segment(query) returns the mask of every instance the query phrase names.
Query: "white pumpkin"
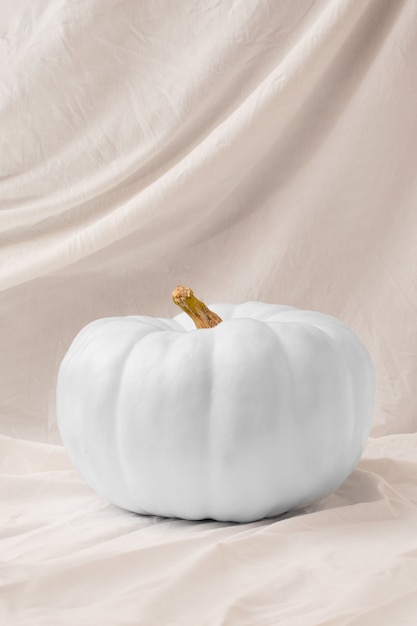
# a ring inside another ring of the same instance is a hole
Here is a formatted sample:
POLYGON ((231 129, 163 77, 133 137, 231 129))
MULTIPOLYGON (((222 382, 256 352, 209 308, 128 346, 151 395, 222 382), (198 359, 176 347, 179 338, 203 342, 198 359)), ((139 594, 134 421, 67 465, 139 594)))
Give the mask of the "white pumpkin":
POLYGON ((259 302, 239 304, 215 304, 211 307, 223 320, 213 314, 188 289, 188 310, 171 319, 136 316, 105 318, 90 323, 78 334, 61 364, 57 386, 57 413, 59 430, 70 459, 92 488, 115 504, 136 513, 185 518, 245 522, 276 515, 304 506, 338 488, 352 471, 360 457, 370 430, 375 391, 374 368, 364 344, 340 321, 326 314, 259 302), (198 322, 211 328, 195 328, 189 314, 198 322))

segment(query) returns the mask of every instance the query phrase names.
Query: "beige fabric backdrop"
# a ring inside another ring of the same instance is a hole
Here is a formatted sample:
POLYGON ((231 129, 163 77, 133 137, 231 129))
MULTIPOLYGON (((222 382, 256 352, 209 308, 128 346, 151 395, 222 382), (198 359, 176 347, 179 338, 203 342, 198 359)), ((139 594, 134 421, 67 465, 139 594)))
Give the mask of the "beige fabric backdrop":
POLYGON ((414 623, 409 616, 416 616, 416 497, 417 353, 417 83, 417 6, 414 0, 248 0, 193 2, 186 0, 52 0, 0 0, 0 334, 0 422, 3 477, 4 547, 10 561, 3 595, 6 624, 194 624, 329 624, 414 623), (377 396, 372 437, 361 464, 343 488, 304 516, 240 527, 209 523, 196 524, 139 518, 117 510, 92 494, 71 466, 59 444, 55 418, 55 383, 58 365, 76 332, 94 318, 119 314, 176 315, 169 293, 180 282, 190 285, 205 302, 263 300, 323 311, 338 316, 355 330, 370 350, 377 371, 377 396), (220 578, 225 565, 229 578, 220 578))

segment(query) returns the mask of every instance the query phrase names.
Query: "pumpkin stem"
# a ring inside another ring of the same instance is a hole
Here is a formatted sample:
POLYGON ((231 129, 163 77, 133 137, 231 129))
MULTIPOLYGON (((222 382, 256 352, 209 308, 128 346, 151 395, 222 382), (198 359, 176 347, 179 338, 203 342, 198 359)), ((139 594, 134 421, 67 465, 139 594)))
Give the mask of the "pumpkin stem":
POLYGON ((213 312, 202 302, 195 297, 193 291, 189 288, 179 285, 172 293, 172 298, 175 304, 177 305, 192 318, 197 328, 211 328, 223 321, 217 314, 213 312))

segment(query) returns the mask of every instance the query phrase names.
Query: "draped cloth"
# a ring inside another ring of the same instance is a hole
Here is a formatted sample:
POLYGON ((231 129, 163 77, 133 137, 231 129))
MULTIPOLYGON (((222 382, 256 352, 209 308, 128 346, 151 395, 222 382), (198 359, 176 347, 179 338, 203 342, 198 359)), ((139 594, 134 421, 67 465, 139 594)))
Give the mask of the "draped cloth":
POLYGON ((417 7, 414 0, 210 0, 198 3, 187 0, 52 0, 1 0, 0 5, 0 557, 0 622, 8 626, 110 624, 240 626, 371 625, 414 624, 417 617, 417 393, 417 190, 416 165, 417 125, 417 7), (177 313, 169 294, 179 282, 190 286, 206 302, 270 301, 333 314, 349 325, 367 346, 376 367, 377 391, 371 436, 359 465, 339 490, 304 510, 250 524, 197 523, 134 515, 116 508, 92 492, 72 466, 62 446, 56 424, 55 387, 58 367, 75 334, 93 318, 138 314, 171 317, 177 313))

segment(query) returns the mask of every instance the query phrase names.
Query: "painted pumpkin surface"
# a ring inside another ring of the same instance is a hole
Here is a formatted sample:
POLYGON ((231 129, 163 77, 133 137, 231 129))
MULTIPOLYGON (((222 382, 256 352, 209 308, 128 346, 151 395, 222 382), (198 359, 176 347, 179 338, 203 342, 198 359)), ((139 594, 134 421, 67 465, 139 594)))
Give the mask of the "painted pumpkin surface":
POLYGON ((326 314, 261 302, 203 305, 190 290, 181 286, 174 291, 174 301, 185 310, 171 320, 140 315, 99 319, 87 325, 75 338, 61 364, 57 384, 57 418, 62 441, 73 464, 93 489, 116 505, 133 512, 195 520, 209 518, 224 521, 248 522, 302 507, 338 488, 352 472, 362 453, 370 430, 375 392, 374 367, 365 346, 343 322, 326 314))

